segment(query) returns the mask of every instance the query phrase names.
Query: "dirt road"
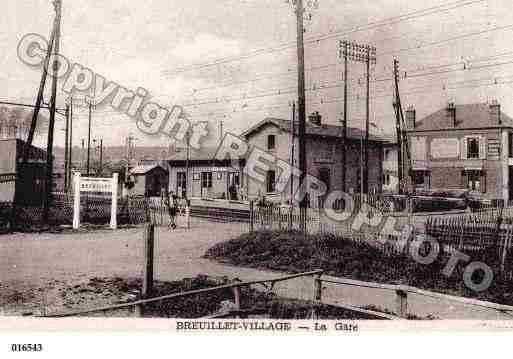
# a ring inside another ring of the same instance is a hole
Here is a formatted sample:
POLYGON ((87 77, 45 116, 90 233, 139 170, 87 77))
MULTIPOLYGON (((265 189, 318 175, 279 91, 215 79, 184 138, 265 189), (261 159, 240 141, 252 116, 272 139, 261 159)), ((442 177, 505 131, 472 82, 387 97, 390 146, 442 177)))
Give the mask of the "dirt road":
MULTIPOLYGON (((81 283, 95 277, 141 277, 143 253, 142 228, 124 230, 61 234, 19 234, 0 236, 0 293, 14 293, 25 288, 42 288, 40 295, 63 289, 61 283, 81 283)), ((191 230, 181 229, 171 231, 161 228, 157 229, 155 246, 156 256, 155 271, 158 280, 177 280, 202 274, 214 276, 226 276, 245 280, 275 277, 280 275, 269 271, 227 266, 200 258, 205 251, 214 244, 228 239, 241 233, 245 229, 241 224, 215 223, 196 220, 191 230)), ((463 319, 512 319, 510 314, 451 302, 443 303, 436 299, 413 296, 409 300, 409 307, 415 314, 424 317, 432 315, 438 318, 463 319)), ((345 303, 359 306, 372 305, 394 311, 395 307, 395 294, 373 289, 352 287, 327 287, 323 294, 324 300, 328 303, 345 303)), ((312 281, 306 277, 276 285, 277 294, 287 297, 302 299, 310 299, 312 294, 312 281)), ((57 301, 51 310, 64 310, 57 301)), ((36 296, 35 301, 43 300, 36 296)))

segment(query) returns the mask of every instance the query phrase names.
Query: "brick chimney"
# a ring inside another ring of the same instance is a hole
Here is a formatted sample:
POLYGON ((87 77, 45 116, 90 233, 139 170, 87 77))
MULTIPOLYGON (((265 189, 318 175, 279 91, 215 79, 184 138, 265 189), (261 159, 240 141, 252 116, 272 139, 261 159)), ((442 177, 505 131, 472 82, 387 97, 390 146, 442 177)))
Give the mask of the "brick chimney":
POLYGON ((501 115, 501 106, 497 100, 492 100, 492 101, 489 106, 489 111, 490 123, 493 125, 498 124, 496 125, 500 125, 502 124, 501 115))
POLYGON ((315 112, 308 116, 309 120, 309 122, 317 126, 321 126, 321 121, 322 117, 317 110, 316 112, 315 112))
POLYGON ((449 102, 446 109, 447 119, 448 126, 456 127, 457 123, 456 118, 456 107, 454 103, 453 102, 449 102))
POLYGON ((416 112, 415 108, 411 105, 407 108, 406 113, 406 125, 407 129, 414 129, 416 125, 416 112))

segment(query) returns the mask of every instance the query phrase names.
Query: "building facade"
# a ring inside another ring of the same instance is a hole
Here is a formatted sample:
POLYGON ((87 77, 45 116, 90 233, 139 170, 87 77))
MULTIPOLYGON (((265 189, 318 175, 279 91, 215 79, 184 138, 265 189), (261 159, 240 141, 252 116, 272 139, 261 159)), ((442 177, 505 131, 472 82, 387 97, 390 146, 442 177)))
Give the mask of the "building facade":
POLYGON ((398 152, 397 143, 392 143, 385 144, 383 148, 383 177, 382 181, 383 185, 383 192, 392 193, 397 193, 399 181, 398 176, 398 152))
POLYGON ((466 189, 485 198, 509 201, 513 194, 513 158, 512 143, 513 119, 503 113, 498 102, 494 101, 489 104, 475 104, 457 105, 450 103, 447 107, 429 115, 417 122, 415 108, 409 108, 406 112, 407 131, 412 155, 413 182, 416 189, 424 190, 437 189, 466 189))
POLYGON ((200 150, 184 149, 177 149, 167 162, 169 167, 169 190, 182 198, 208 198, 219 199, 240 200, 245 199, 245 194, 242 190, 243 182, 243 172, 244 160, 241 159, 238 166, 233 167, 231 162, 227 160, 220 161, 215 159, 216 148, 205 148, 200 150))
MULTIPOLYGON (((306 126, 306 165, 308 174, 323 182, 326 186, 328 192, 335 190, 342 190, 342 153, 343 149, 342 126, 323 124, 320 116, 309 116, 306 126)), ((299 143, 298 136, 293 136, 292 121, 272 118, 267 118, 242 134, 249 144, 265 151, 280 159, 292 164, 298 167, 299 143)), ((298 188, 298 179, 293 177, 291 185, 290 179, 280 175, 280 170, 275 166, 271 166, 265 175, 265 183, 249 177, 245 183, 245 191, 250 199, 263 195, 282 202, 289 202, 298 188)), ((354 128, 347 128, 346 178, 345 187, 346 192, 360 192, 362 188, 363 169, 365 165, 363 161, 363 147, 365 134, 362 130, 354 128)), ((370 192, 382 192, 382 184, 383 140, 371 134, 369 143, 368 186, 370 192)))
POLYGON ((167 169, 157 164, 151 165, 140 165, 133 168, 129 173, 129 177, 133 185, 127 192, 130 195, 142 195, 148 197, 160 197, 163 191, 165 191, 169 183, 169 174, 167 169))

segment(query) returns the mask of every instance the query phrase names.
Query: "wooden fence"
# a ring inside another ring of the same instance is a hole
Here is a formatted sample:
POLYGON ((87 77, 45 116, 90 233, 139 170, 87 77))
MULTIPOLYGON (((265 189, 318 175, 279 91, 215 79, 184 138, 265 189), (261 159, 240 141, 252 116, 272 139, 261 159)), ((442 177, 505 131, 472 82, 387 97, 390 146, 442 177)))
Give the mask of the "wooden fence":
POLYGON ((437 240, 445 251, 452 251, 457 250, 472 255, 476 255, 483 254, 487 256, 487 260, 492 261, 489 265, 497 264, 501 273, 511 275, 512 268, 510 263, 513 258, 511 258, 513 243, 513 218, 509 209, 496 209, 472 214, 467 214, 451 217, 436 217, 428 218, 425 227, 425 234, 437 240))

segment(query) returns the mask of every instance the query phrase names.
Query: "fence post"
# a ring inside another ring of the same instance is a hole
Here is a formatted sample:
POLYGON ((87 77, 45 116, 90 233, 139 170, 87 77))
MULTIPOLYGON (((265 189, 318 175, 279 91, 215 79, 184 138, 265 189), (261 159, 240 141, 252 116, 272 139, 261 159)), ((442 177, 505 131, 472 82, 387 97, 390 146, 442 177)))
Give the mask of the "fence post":
POLYGON ((144 235, 144 260, 143 277, 142 294, 142 298, 146 298, 150 297, 153 289, 153 284, 154 252, 154 230, 155 228, 153 224, 147 224, 145 228, 144 235))
POLYGON ((318 274, 320 275, 313 276, 313 285, 312 306, 311 319, 317 319, 318 317, 318 313, 317 311, 318 307, 322 302, 322 282, 321 278, 320 278, 322 274, 318 274))
POLYGON ((112 178, 112 182, 111 186, 112 192, 111 213, 110 228, 113 229, 117 229, 117 218, 118 202, 117 204, 118 196, 118 173, 114 173, 112 178))
POLYGON ((187 229, 190 229, 190 200, 188 199, 187 198, 186 203, 185 215, 186 217, 186 225, 187 229))
POLYGON ((407 293, 405 290, 401 289, 397 289, 396 292, 396 312, 398 316, 402 318, 406 318, 407 316, 407 293))
POLYGON ((281 210, 281 206, 278 206, 278 213, 279 227, 280 232, 282 229, 282 225, 281 210))
POLYGON ((240 318, 239 311, 240 313, 241 307, 241 290, 239 286, 234 286, 236 287, 232 287, 233 295, 234 293, 234 298, 235 310, 237 311, 236 318, 240 318))
POLYGON ((81 176, 80 172, 75 172, 74 175, 74 187, 73 185, 74 191, 73 213, 73 229, 78 229, 80 226, 80 186, 81 176))
POLYGON ((254 232, 254 202, 252 199, 250 202, 250 232, 254 232))

